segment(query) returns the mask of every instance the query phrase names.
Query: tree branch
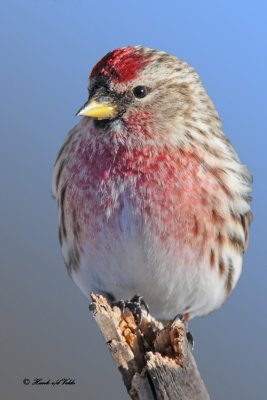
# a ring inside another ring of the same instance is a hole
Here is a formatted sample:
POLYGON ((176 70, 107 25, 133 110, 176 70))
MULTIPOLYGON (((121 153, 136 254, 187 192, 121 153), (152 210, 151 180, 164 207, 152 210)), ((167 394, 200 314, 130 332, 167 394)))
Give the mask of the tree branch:
POLYGON ((127 308, 123 314, 117 306, 111 307, 103 296, 91 293, 92 303, 89 307, 121 374, 129 395, 134 400, 209 400, 209 395, 201 378, 194 359, 190 351, 187 340, 185 327, 182 321, 178 319, 174 322, 170 321, 165 328, 161 322, 155 320, 151 315, 144 312, 140 329, 138 329, 134 316, 127 308))

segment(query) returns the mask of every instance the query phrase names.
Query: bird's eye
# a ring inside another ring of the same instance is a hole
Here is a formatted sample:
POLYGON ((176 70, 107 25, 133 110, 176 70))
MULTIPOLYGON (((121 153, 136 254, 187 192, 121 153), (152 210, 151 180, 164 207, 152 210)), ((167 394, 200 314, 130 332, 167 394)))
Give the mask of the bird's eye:
POLYGON ((148 91, 146 87, 144 86, 137 86, 133 89, 133 93, 136 98, 143 98, 147 95, 148 91))

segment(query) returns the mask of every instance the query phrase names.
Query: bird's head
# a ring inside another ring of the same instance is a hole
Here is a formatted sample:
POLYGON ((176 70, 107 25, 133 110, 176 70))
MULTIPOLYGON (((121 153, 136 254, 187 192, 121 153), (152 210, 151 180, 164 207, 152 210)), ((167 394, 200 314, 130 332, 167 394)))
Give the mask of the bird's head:
POLYGON ((194 69, 186 63, 167 53, 139 46, 129 46, 111 51, 94 66, 89 78, 89 99, 79 111, 79 115, 93 118, 96 126, 105 129, 125 129, 129 132, 150 137, 159 134, 165 134, 184 121, 190 119, 196 105, 195 97, 196 91, 202 92, 203 96, 208 98, 194 69))

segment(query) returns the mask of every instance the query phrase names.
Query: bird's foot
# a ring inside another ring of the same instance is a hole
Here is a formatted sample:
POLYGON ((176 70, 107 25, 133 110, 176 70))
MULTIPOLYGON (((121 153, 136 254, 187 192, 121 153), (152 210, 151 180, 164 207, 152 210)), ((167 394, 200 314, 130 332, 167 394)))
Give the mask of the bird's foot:
POLYGON ((191 346, 191 349, 193 352, 194 348, 194 339, 192 333, 189 331, 187 331, 186 334, 187 339, 190 346, 191 346))
POLYGON ((190 316, 190 314, 188 313, 183 314, 185 315, 179 314, 178 314, 173 318, 172 323, 173 323, 178 319, 179 319, 184 323, 186 330, 186 337, 188 342, 191 347, 192 350, 194 350, 194 339, 192 334, 188 329, 188 324, 190 316))
POLYGON ((149 308, 145 301, 144 300, 141 295, 134 295, 132 299, 128 300, 124 300, 114 301, 112 302, 112 306, 117 306, 121 309, 122 313, 124 313, 126 308, 128 308, 132 313, 134 317, 138 327, 139 328, 141 327, 142 319, 142 309, 145 309, 148 314, 149 312, 149 308))

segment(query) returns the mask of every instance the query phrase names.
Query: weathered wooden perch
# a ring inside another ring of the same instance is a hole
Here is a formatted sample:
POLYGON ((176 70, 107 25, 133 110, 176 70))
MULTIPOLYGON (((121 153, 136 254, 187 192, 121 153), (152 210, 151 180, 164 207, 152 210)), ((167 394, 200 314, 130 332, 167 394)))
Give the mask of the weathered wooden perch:
POLYGON ((127 308, 123 315, 118 307, 111 307, 102 295, 91 294, 92 303, 89 307, 105 339, 107 345, 121 374, 129 395, 133 400, 209 400, 209 395, 201 378, 194 359, 189 348, 186 336, 185 325, 178 318, 175 322, 171 322, 164 328, 161 322, 155 320, 151 315, 144 312, 140 331, 133 315, 127 308))

